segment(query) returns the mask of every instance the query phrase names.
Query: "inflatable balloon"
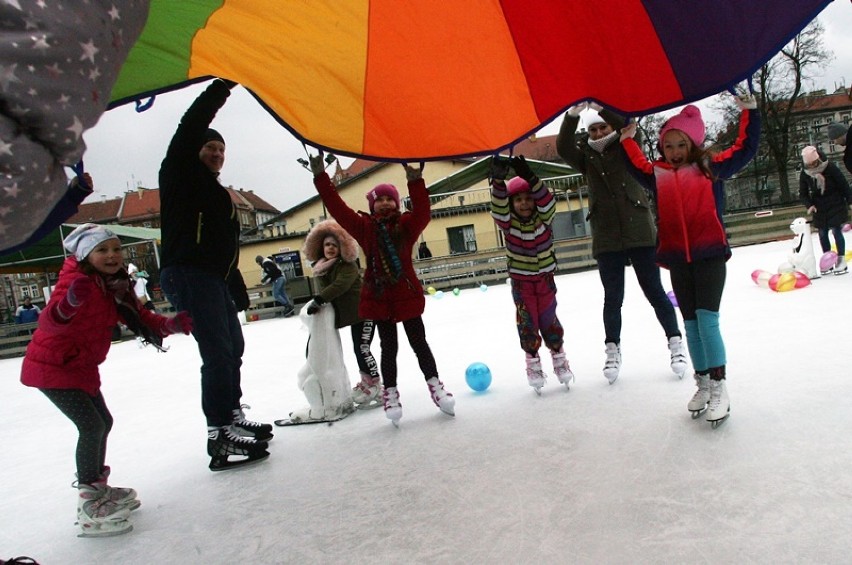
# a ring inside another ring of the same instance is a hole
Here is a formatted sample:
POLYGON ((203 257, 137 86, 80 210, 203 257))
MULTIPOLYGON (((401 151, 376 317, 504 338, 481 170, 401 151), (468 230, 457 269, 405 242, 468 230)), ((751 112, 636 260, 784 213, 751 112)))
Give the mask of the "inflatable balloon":
POLYGON ((488 287, 485 283, 481 284, 479 288, 481 292, 486 292, 488 289, 488 287))
POLYGON ((455 296, 459 296, 460 292, 460 290, 458 287, 454 287, 456 288, 453 288, 452 292, 455 296))
POLYGON ((677 308, 678 304, 676 296, 673 290, 672 291, 668 291, 666 294, 673 307, 677 308))
POLYGON ((434 295, 434 298, 439 299, 441 299, 442 298, 444 294, 443 291, 438 290, 434 295))
POLYGON ((785 292, 796 289, 796 279, 792 272, 785 273, 772 275, 769 281, 769 288, 774 291, 779 292, 785 292))
POLYGON ((844 233, 848 232, 852 230, 852 225, 848 224, 850 223, 844 223, 841 229, 844 233))
POLYGON ((431 295, 435 295, 436 291, 436 290, 434 287, 430 286, 427 289, 427 293, 431 295))
POLYGON ((492 379, 492 375, 488 366, 480 362, 475 362, 468 366, 465 372, 465 380, 469 387, 475 391, 480 392, 484 391, 490 386, 492 379))
POLYGON ((837 259, 837 253, 834 251, 829 251, 824 253, 820 259, 819 264, 820 270, 823 272, 829 271, 833 269, 836 263, 837 259))
POLYGON ((794 271, 793 274, 796 280, 795 283, 795 288, 797 289, 806 287, 811 284, 811 280, 806 274, 799 271, 794 271))
POLYGON ((507 278, 506 277, 505 283, 508 285, 512 284, 511 283, 511 277, 507 278))
POLYGON ((758 269, 752 272, 751 277, 755 284, 763 288, 769 288, 769 281, 773 274, 767 271, 758 269))

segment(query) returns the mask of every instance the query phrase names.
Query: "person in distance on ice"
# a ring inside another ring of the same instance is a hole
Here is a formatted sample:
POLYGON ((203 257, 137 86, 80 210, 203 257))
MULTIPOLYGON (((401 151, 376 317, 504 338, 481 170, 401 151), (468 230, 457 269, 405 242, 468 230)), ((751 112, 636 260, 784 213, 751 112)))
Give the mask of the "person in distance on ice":
POLYGON ((159 347, 164 337, 177 333, 190 334, 193 321, 184 310, 170 319, 143 308, 130 287, 129 276, 124 268, 120 241, 112 231, 94 224, 83 224, 76 229, 62 242, 71 255, 65 260, 56 285, 26 352, 21 371, 21 381, 24 385, 37 388, 73 422, 79 433, 76 450, 76 485, 78 489, 77 518, 83 537, 106 536, 129 532, 133 528, 127 517, 140 505, 135 489, 111 486, 107 483, 111 468, 105 464, 107 438, 114 423, 100 389, 99 366, 105 359, 111 344, 111 330, 120 320, 138 335, 159 347))
POLYGON ((800 174, 800 183, 799 196, 807 209, 807 213, 812 215, 812 223, 817 229, 822 252, 826 253, 831 250, 830 232, 834 239, 837 255, 835 265, 821 272, 822 275, 832 274, 839 275, 846 274, 848 269, 845 257, 845 238, 841 227, 850 220, 849 207, 852 203, 852 189, 840 169, 813 146, 806 146, 802 151, 803 168, 800 174))
POLYGON ((848 171, 852 174, 852 138, 852 129, 847 125, 836 122, 832 122, 827 127, 827 134, 830 141, 844 148, 843 159, 844 164, 848 171))
POLYGON ((261 283, 264 284, 268 282, 272 282, 272 290, 274 299, 284 307, 283 317, 289 317, 293 315, 295 310, 292 302, 286 292, 286 277, 278 266, 271 257, 264 257, 258 254, 255 259, 257 264, 261 267, 263 274, 261 278, 261 283))
POLYGON ((211 459, 209 467, 212 471, 224 470, 268 458, 268 441, 273 438, 272 425, 246 420, 241 402, 241 366, 245 343, 237 311, 248 308, 249 302, 242 276, 238 269, 240 224, 228 191, 218 180, 225 158, 225 143, 221 133, 208 127, 229 96, 234 82, 216 79, 201 93, 184 114, 167 150, 159 172, 162 215, 162 256, 161 287, 170 303, 180 310, 187 309, 196 323, 193 332, 202 361, 201 372, 202 407, 207 423, 207 451, 211 459))
POLYGON ((435 359, 427 341, 422 317, 425 307, 424 291, 413 267, 413 248, 430 219, 429 195, 422 177, 422 167, 405 166, 412 211, 401 212, 399 191, 394 186, 385 182, 376 186, 366 194, 370 212, 355 212, 342 200, 324 169, 323 153, 309 157, 315 187, 330 213, 346 231, 354 237, 364 251, 367 263, 360 297, 359 316, 376 322, 381 344, 381 373, 383 380, 383 402, 386 417, 397 425, 402 416, 402 407, 397 386, 397 358, 398 348, 397 323, 401 322, 409 342, 417 358, 433 402, 445 414, 454 415, 455 398, 445 388, 439 377, 435 359))
POLYGON ((742 111, 738 136, 733 146, 715 155, 703 148, 706 126, 697 107, 690 104, 664 123, 660 132, 658 146, 662 158, 650 163, 634 139, 637 127, 635 121, 623 127, 620 139, 638 179, 651 192, 657 203, 659 221, 656 257, 658 264, 670 270, 671 282, 686 328, 687 344, 694 369, 697 390, 687 406, 696 418, 707 408, 706 419, 715 427, 729 415, 730 407, 726 384, 726 352, 719 325, 720 305, 726 277, 726 261, 732 256, 723 222, 724 180, 744 168, 756 153, 760 134, 759 114, 753 95, 736 98, 742 111))
POLYGON ((653 309, 667 339, 671 369, 681 379, 687 368, 686 351, 674 308, 663 287, 655 257, 656 233, 655 220, 647 193, 628 172, 623 148, 618 141, 618 132, 625 124, 624 118, 594 103, 583 103, 568 109, 557 138, 557 151, 566 162, 585 176, 589 191, 589 213, 592 235, 592 253, 596 260, 604 294, 603 314, 606 358, 603 373, 611 385, 618 378, 622 361, 620 343, 622 324, 622 308, 625 292, 625 266, 631 265, 645 297, 653 309), (582 112, 588 135, 576 133, 582 112))
POLYGON ((491 160, 491 216, 505 236, 509 274, 516 313, 516 323, 521 349, 525 352, 526 372, 529 385, 539 394, 546 381, 538 351, 543 341, 550 352, 554 371, 560 383, 569 388, 573 375, 563 347, 564 330, 556 313, 557 303, 554 276, 557 265, 553 249, 553 237, 551 224, 555 211, 555 200, 547 185, 534 174, 522 155, 509 159, 496 156, 491 160), (517 176, 505 182, 511 165, 517 176))

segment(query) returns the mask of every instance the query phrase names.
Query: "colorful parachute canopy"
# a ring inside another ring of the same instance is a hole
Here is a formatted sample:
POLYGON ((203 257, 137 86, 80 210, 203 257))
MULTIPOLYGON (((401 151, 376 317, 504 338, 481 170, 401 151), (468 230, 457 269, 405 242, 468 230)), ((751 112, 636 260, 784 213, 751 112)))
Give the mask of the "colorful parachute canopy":
POLYGON ((428 0, 206 0, 153 1, 151 6, 148 22, 120 74, 111 99, 114 106, 211 76, 233 79, 249 89, 281 123, 305 142, 343 154, 390 160, 426 160, 493 152, 512 144, 553 119, 571 104, 590 97, 626 114, 650 113, 713 95, 749 77, 830 3, 825 0, 723 0, 699 2, 664 0, 555 1, 551 0, 467 0, 459 3, 428 0))

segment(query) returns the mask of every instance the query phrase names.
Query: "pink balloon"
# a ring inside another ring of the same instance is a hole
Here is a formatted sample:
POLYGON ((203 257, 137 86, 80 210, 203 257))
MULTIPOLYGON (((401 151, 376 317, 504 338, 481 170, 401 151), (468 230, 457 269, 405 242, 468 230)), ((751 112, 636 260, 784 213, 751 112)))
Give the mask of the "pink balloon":
POLYGON ((767 271, 758 269, 758 270, 753 271, 751 277, 755 284, 764 288, 769 288, 769 282, 773 274, 767 271))
POLYGON ((796 280, 795 283, 795 288, 798 289, 806 287, 811 284, 809 277, 805 274, 799 271, 794 271, 793 274, 796 280))
POLYGON ((828 251, 821 256, 819 264, 821 271, 826 271, 834 267, 836 263, 837 257, 837 253, 833 251, 828 251))
POLYGON ((842 227, 842 232, 849 232, 851 229, 852 231, 852 225, 848 224, 850 223, 844 223, 842 227))
POLYGON ((677 308, 678 306, 677 298, 676 297, 674 291, 668 291, 666 294, 670 301, 673 306, 673 307, 677 308))

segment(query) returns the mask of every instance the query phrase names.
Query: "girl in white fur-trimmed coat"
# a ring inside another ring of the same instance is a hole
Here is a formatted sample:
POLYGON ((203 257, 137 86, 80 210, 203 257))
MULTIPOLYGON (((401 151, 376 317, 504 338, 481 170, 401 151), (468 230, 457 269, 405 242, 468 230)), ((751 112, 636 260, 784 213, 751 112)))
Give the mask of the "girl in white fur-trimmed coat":
POLYGON ((352 392, 352 399, 359 408, 379 406, 381 385, 377 363, 370 350, 376 328, 373 321, 360 318, 358 314, 362 277, 357 263, 359 248, 356 241, 334 220, 325 220, 313 227, 305 241, 303 253, 311 263, 314 276, 319 284, 319 292, 305 307, 306 315, 313 316, 325 309, 333 312, 335 329, 349 326, 361 379, 352 392))

